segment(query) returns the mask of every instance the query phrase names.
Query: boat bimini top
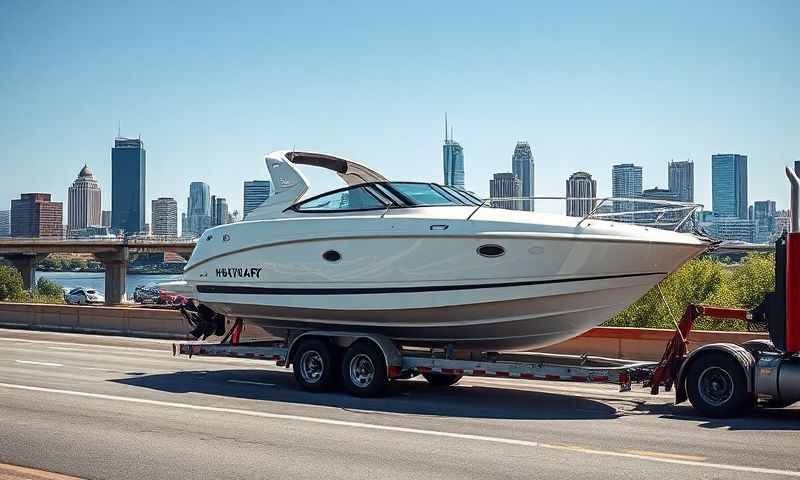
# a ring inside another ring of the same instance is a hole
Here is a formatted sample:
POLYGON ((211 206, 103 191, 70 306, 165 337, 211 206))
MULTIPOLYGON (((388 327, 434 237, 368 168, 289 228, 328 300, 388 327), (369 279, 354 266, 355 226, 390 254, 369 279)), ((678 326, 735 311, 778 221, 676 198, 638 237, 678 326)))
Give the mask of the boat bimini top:
POLYGON ((280 150, 268 154, 265 158, 266 165, 272 181, 272 191, 269 198, 260 206, 254 210, 248 215, 247 220, 258 220, 272 217, 298 201, 308 190, 308 180, 294 165, 307 165, 319 167, 334 171, 349 186, 374 182, 387 182, 385 177, 365 166, 349 160, 321 153, 280 150))

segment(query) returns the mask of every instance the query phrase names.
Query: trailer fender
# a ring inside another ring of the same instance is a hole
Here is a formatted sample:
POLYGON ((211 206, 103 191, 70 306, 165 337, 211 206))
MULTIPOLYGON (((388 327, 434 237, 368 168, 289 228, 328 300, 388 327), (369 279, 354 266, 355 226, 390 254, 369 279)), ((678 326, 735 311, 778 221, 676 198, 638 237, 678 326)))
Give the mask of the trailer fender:
POLYGON ((675 383, 676 389, 676 399, 675 403, 679 404, 687 400, 685 380, 686 376, 694 362, 703 355, 713 352, 720 352, 728 355, 739 363, 745 371, 745 376, 747 384, 747 391, 752 393, 754 389, 753 375, 755 363, 753 355, 741 346, 735 344, 725 343, 715 343, 713 344, 708 344, 694 350, 687 355, 681 366, 675 383))
POLYGON ((402 367, 402 357, 397 347, 389 338, 379 334, 371 334, 360 332, 334 331, 310 331, 300 334, 291 341, 288 349, 286 365, 287 367, 291 364, 294 352, 301 339, 305 339, 313 337, 334 341, 339 347, 346 348, 354 343, 361 340, 368 341, 376 345, 383 354, 387 367, 389 378, 394 378, 399 375, 402 367))

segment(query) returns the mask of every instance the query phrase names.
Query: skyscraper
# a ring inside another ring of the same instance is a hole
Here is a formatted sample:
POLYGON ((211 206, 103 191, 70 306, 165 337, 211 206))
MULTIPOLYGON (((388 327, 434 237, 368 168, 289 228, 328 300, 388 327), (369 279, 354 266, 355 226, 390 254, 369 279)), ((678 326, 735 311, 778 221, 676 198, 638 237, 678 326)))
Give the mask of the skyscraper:
POLYGON ((137 233, 143 231, 145 227, 145 183, 146 153, 141 139, 130 139, 117 137, 112 152, 112 228, 130 233, 137 233))
MULTIPOLYGON (((508 173, 495 173, 490 181, 490 198, 495 199, 509 197, 521 197, 521 183, 519 178, 513 173, 508 173)), ((521 210, 523 205, 522 200, 499 200, 491 202, 494 207, 516 210, 521 210)))
POLYGON ((111 227, 112 218, 112 214, 111 210, 102 210, 101 215, 101 226, 106 227, 111 227))
POLYGON ((244 181, 243 204, 243 218, 246 220, 249 213, 250 213, 258 207, 269 198, 271 189, 270 181, 265 180, 244 181))
POLYGON ((187 212, 188 230, 197 235, 201 235, 204 231, 212 226, 211 199, 209 186, 203 182, 192 182, 190 185, 190 194, 188 199, 187 212))
MULTIPOLYGON (((642 167, 630 163, 614 165, 612 171, 612 196, 616 198, 634 198, 641 197, 642 193, 642 167)), ((635 204, 631 202, 618 201, 614 201, 614 212, 621 212, 625 211, 632 212, 635 204)))
POLYGON ((733 217, 748 220, 748 196, 747 173, 747 156, 738 154, 713 154, 712 159, 712 209, 715 215, 721 217, 733 217))
POLYGON ((10 230, 10 210, 0 210, 0 237, 8 237, 11 235, 10 230))
POLYGON ((22 193, 19 199, 12 200, 11 211, 11 237, 61 237, 63 233, 63 206, 61 202, 52 202, 50 193, 22 193))
POLYGON ((582 217, 589 214, 596 205, 596 201, 591 199, 597 198, 597 183, 589 173, 580 171, 572 174, 566 181, 566 195, 567 199, 566 206, 566 215, 571 216, 582 217))
POLYGON ((755 224, 754 243, 765 243, 769 241, 776 229, 776 224, 775 220, 776 212, 776 202, 769 200, 764 201, 755 201, 753 205, 753 223, 755 224))
POLYGON ((101 190, 87 165, 85 165, 80 171, 76 179, 68 190, 68 234, 92 226, 101 226, 102 222, 101 209, 101 190))
POLYGON ((463 149, 461 145, 452 139, 452 134, 448 138, 448 131, 447 118, 445 115, 445 138, 443 148, 443 159, 444 185, 455 187, 463 190, 465 186, 464 161, 463 149))
POLYGON ((177 237, 178 231, 177 200, 167 197, 161 197, 151 201, 151 222, 152 234, 156 236, 177 237))
MULTIPOLYGON (((521 185, 521 196, 526 197, 534 197, 534 160, 531 148, 527 142, 523 141, 519 141, 516 145, 512 157, 512 172, 520 179, 521 185)), ((528 211, 534 211, 534 200, 524 200, 522 204, 522 209, 528 211)))
POLYGON ((231 223, 231 216, 229 212, 227 201, 224 197, 220 197, 212 196, 211 206, 212 210, 212 225, 215 226, 231 223))
POLYGON ((668 189, 676 194, 676 200, 683 202, 694 202, 694 175, 693 162, 688 161, 671 161, 668 165, 668 189))

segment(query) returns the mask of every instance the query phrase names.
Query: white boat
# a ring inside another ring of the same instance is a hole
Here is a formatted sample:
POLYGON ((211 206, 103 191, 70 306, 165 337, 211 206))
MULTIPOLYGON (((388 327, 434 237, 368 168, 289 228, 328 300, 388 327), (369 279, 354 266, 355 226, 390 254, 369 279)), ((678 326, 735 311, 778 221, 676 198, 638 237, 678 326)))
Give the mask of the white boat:
POLYGON ((576 336, 600 324, 641 297, 669 273, 708 248, 711 242, 701 236, 602 220, 493 208, 471 194, 432 183, 392 182, 361 164, 328 155, 303 152, 280 151, 269 154, 265 160, 274 186, 274 194, 242 222, 215 227, 205 232, 185 267, 183 292, 198 300, 200 307, 193 318, 199 325, 196 334, 219 332, 222 316, 255 323, 279 336, 287 337, 295 330, 329 330, 380 333, 403 345, 451 345, 458 348, 488 351, 543 347, 576 336), (311 165, 334 170, 348 186, 305 199, 308 182, 296 165, 311 165))

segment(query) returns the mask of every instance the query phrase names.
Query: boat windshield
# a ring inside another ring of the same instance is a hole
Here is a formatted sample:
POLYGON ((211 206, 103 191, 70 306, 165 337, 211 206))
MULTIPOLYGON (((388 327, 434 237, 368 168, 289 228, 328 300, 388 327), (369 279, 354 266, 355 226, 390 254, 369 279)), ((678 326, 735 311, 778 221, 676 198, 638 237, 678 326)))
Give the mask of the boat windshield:
POLYGON ((344 188, 325 193, 311 198, 289 207, 298 212, 324 212, 372 210, 390 208, 405 208, 419 206, 445 206, 449 205, 464 206, 474 206, 480 204, 480 200, 467 192, 431 183, 403 182, 372 182, 344 188))

